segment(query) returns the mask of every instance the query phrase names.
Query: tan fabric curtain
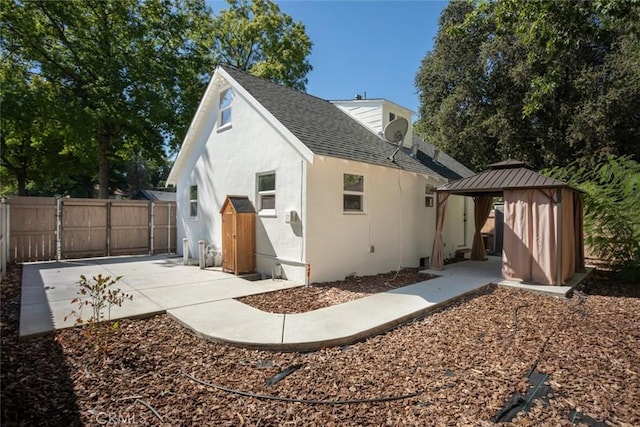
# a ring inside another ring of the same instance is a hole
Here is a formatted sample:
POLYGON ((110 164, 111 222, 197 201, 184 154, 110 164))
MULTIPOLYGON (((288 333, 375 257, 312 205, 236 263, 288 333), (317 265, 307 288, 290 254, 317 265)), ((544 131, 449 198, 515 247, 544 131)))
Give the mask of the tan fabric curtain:
POLYGON ((449 194, 445 192, 437 192, 436 193, 437 198, 436 227, 435 235, 430 263, 430 268, 436 270, 444 270, 444 244, 442 234, 444 222, 446 206, 449 194))
POLYGON ((471 257, 472 260, 486 260, 486 253, 483 240, 482 239, 481 230, 487 219, 490 213, 491 207, 492 207, 493 197, 489 196, 478 196, 473 198, 475 206, 474 211, 475 230, 472 248, 471 257))
POLYGON ((503 277, 507 279, 528 280, 531 278, 531 255, 529 247, 533 238, 532 226, 530 226, 531 216, 531 200, 532 192, 504 191, 504 221, 503 244, 503 260, 502 271, 503 277))
POLYGON ((566 189, 562 189, 562 226, 561 230, 562 236, 562 283, 564 284, 566 280, 572 277, 576 270, 575 236, 574 219, 574 200, 570 190, 566 189))
POLYGON ((583 201, 582 196, 579 192, 573 191, 574 215, 574 221, 573 225, 574 229, 575 271, 581 272, 585 272, 584 249, 584 240, 583 217, 583 201))
POLYGON ((530 244, 531 260, 531 278, 527 279, 542 284, 547 284, 551 285, 556 283, 557 269, 557 250, 559 246, 557 240, 557 211, 558 207, 555 201, 557 198, 557 190, 551 189, 543 190, 527 190, 532 191, 531 202, 531 208, 532 216, 530 224, 532 228, 534 240, 530 244))
POLYGON ((575 273, 576 257, 576 240, 574 222, 575 216, 573 198, 568 190, 544 189, 544 190, 504 191, 505 209, 503 252, 503 276, 508 279, 516 279, 550 285, 557 284, 558 249, 562 249, 562 283, 575 273), (560 206, 556 203, 559 191, 563 191, 563 200, 560 206), (558 224, 558 209, 562 209, 562 224, 558 224), (560 237, 561 241, 557 242, 558 234, 558 226, 561 233, 560 237))

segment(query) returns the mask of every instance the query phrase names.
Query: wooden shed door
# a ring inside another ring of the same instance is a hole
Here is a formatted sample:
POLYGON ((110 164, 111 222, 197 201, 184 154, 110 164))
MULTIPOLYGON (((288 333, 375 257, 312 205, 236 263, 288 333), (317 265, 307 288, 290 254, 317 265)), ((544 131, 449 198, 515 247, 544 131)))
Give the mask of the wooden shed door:
POLYGON ((235 228, 235 216, 232 208, 229 205, 222 214, 222 266, 224 271, 235 271, 236 261, 235 236, 236 233, 235 228))

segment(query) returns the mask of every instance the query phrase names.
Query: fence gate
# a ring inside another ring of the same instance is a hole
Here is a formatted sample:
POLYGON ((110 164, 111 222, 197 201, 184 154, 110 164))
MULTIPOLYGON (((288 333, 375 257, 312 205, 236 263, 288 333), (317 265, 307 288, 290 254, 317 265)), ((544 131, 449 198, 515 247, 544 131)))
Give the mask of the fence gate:
POLYGON ((7 262, 18 261, 31 261, 50 260, 56 258, 56 199, 40 197, 12 197, 4 207, 6 211, 7 232, 6 240, 8 244, 7 251, 7 262))
POLYGON ((63 199, 61 205, 61 258, 77 258, 108 255, 107 245, 108 237, 108 200, 90 199, 63 199))
POLYGON ((68 198, 64 199, 29 197, 13 197, 2 203, 0 211, 0 262, 17 262, 40 261, 100 256, 169 253, 176 253, 176 202, 159 202, 120 200, 82 199, 68 198))

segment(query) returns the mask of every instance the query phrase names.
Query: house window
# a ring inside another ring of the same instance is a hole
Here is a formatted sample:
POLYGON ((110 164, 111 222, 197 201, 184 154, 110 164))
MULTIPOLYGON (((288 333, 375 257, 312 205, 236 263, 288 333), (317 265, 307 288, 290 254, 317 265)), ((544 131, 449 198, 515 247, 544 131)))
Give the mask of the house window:
POLYGON ((363 212, 364 184, 364 178, 362 175, 344 174, 343 181, 343 208, 344 212, 363 212))
POLYGON ((259 211, 266 213, 275 213, 276 193, 276 177, 275 173, 270 173, 266 174, 262 174, 258 175, 258 189, 259 211))
POLYGON ((191 185, 190 188, 189 197, 190 201, 189 206, 190 204, 190 217, 194 217, 193 218, 197 217, 198 207, 198 189, 197 185, 191 185))
POLYGON ((231 88, 223 90, 220 94, 219 115, 219 127, 221 127, 231 123, 231 106, 233 98, 233 92, 231 88))
POLYGON ((425 207, 433 207, 434 205, 434 191, 435 189, 433 185, 427 184, 425 188, 425 207))

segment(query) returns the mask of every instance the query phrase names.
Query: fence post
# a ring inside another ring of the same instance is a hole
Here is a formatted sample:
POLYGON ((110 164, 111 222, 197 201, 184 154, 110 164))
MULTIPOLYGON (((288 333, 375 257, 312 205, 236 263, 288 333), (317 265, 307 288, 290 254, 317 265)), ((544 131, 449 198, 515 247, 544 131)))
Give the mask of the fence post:
POLYGON ((149 200, 149 234, 150 238, 149 245, 149 254, 152 255, 154 254, 154 226, 155 228, 154 221, 154 205, 153 201, 149 200))
POLYGON ((167 254, 171 254, 171 203, 168 203, 167 206, 168 210, 167 229, 167 239, 168 245, 167 250, 167 254))
POLYGON ((111 246, 110 244, 111 232, 111 204, 110 200, 106 200, 105 203, 105 207, 107 216, 106 233, 106 255, 108 256, 112 255, 110 253, 111 246))
POLYGON ((8 206, 5 202, 5 198, 2 198, 0 208, 0 274, 0 280, 6 277, 6 262, 8 255, 8 246, 7 241, 8 225, 6 219, 8 206))
POLYGON ((56 200, 56 257, 56 261, 59 262, 61 261, 61 243, 62 221, 62 200, 59 196, 56 200))
MULTIPOLYGON (((7 261, 11 262, 11 258, 10 254, 11 248, 11 228, 10 230, 11 224, 10 218, 11 216, 11 205, 8 203, 6 203, 5 222, 6 226, 5 230, 6 234, 6 246, 7 248, 6 253, 7 257, 7 261)), ((17 245, 16 248, 16 254, 14 260, 17 258, 17 245)))

